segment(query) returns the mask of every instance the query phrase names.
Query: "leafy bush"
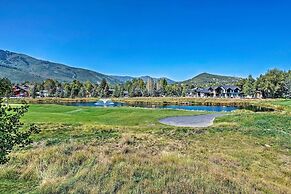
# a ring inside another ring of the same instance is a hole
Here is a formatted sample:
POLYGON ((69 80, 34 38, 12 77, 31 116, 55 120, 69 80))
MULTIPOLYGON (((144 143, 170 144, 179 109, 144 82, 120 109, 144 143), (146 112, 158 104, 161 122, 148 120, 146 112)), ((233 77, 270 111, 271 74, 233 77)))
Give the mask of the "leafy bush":
POLYGON ((28 111, 28 105, 24 105, 16 107, 12 107, 8 105, 4 104, 2 99, 0 99, 0 164, 2 164, 8 161, 8 155, 12 150, 15 146, 23 147, 31 143, 32 141, 30 138, 31 135, 39 132, 39 130, 36 126, 32 124, 25 129, 23 124, 24 123, 20 122, 20 118, 28 111))

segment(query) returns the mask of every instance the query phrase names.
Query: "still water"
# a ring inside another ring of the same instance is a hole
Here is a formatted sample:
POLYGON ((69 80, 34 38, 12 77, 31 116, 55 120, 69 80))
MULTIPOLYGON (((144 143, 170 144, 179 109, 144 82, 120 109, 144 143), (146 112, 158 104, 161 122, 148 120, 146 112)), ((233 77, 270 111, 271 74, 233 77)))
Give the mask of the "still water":
POLYGON ((74 103, 67 103, 64 105, 73 106, 81 106, 100 107, 119 107, 123 106, 132 107, 139 107, 152 108, 171 109, 182 110, 201 111, 205 111, 224 112, 228 112, 239 109, 239 107, 231 106, 214 106, 186 105, 159 105, 141 104, 142 103, 132 105, 118 102, 114 102, 110 104, 105 105, 96 105, 96 103, 94 102, 76 102, 74 103))

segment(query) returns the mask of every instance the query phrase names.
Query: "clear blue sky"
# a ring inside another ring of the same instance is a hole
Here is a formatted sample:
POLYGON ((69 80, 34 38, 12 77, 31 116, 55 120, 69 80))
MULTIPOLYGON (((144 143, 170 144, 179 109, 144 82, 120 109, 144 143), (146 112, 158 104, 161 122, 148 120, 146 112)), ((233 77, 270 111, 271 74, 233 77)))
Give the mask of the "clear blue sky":
POLYGON ((95 70, 102 73, 111 74, 137 76, 141 75, 166 76, 176 80, 183 80, 192 77, 198 73, 205 72, 239 76, 246 76, 250 74, 256 76, 271 68, 275 67, 287 70, 291 67, 291 0, 211 0, 93 0, 71 1, 63 0, 1 0, 0 7, 0 48, 23 53, 37 57, 74 66, 95 70))

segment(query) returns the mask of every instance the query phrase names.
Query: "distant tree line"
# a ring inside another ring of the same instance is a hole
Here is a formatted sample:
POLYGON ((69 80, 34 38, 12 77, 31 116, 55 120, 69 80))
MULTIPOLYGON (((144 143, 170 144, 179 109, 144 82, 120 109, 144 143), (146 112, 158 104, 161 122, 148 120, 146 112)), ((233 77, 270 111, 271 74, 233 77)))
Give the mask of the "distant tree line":
POLYGON ((37 96, 59 97, 62 98, 74 98, 79 97, 83 98, 88 97, 107 97, 109 94, 109 86, 106 80, 104 79, 102 80, 100 84, 95 83, 97 84, 92 83, 89 81, 87 81, 83 83, 77 80, 75 80, 70 83, 63 83, 52 79, 48 79, 40 83, 33 83, 33 87, 31 87, 31 97, 35 98, 37 96))
MULTIPOLYGON (((126 96, 131 97, 147 97, 166 96, 177 97, 186 96, 188 91, 196 87, 192 84, 182 84, 180 83, 168 84, 165 78, 155 81, 150 78, 146 82, 142 79, 139 78, 128 81, 123 84, 110 85, 104 78, 100 83, 91 83, 89 80, 83 83, 77 80, 75 80, 70 83, 63 83, 52 79, 48 79, 40 83, 31 83, 27 82, 23 84, 30 85, 30 96, 34 98, 39 96, 44 97, 74 98, 79 97, 83 98, 90 97, 122 97, 126 96)), ((268 98, 291 97, 291 71, 284 71, 276 69, 272 69, 261 75, 256 79, 251 76, 251 75, 247 78, 240 80, 236 85, 242 89, 242 93, 246 96, 254 96, 256 92, 261 92, 263 97, 268 98)), ((6 78, 0 79, 0 96, 4 97, 12 95, 12 83, 6 78)))
MULTIPOLYGON (((46 80, 41 83, 33 83, 33 86, 31 89, 31 97, 35 97, 39 95, 44 95, 44 94, 50 97, 70 98, 81 97, 122 97, 126 96, 133 97, 163 96, 181 96, 184 88, 181 84, 177 84, 169 85, 165 79, 161 79, 156 82, 152 79, 150 79, 146 82, 141 78, 128 81, 123 84, 119 84, 111 85, 104 79, 99 83, 91 83, 89 80, 83 83, 77 80, 70 83, 62 83, 55 80, 49 79, 46 80)), ((26 83, 31 85, 32 83, 26 83)))
POLYGON ((182 94, 183 88, 187 87, 186 86, 181 84, 168 84, 167 80, 163 78, 155 82, 152 78, 149 78, 146 83, 143 79, 137 78, 139 79, 133 79, 132 81, 128 81, 124 84, 117 86, 116 87, 123 90, 128 92, 128 96, 131 97, 148 97, 167 96, 182 96, 182 94))

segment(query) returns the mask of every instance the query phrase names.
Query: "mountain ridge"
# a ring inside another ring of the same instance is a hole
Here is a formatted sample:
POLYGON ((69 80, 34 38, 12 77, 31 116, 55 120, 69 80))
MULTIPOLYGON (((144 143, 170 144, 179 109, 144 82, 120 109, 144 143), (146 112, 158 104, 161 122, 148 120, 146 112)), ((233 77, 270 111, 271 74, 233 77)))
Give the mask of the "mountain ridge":
POLYGON ((205 73, 201 73, 192 78, 181 82, 181 83, 193 85, 199 87, 209 86, 222 85, 233 85, 235 84, 243 78, 233 76, 219 75, 209 73, 203 72, 205 73))
MULTIPOLYGON (((38 82, 42 81, 46 79, 54 79, 63 82, 70 82, 76 79, 83 82, 88 80, 95 83, 100 82, 104 78, 111 84, 123 83, 129 80, 136 78, 141 78, 145 81, 152 76, 143 76, 139 77, 129 76, 113 76, 100 73, 95 71, 82 68, 74 67, 67 65, 42 59, 38 59, 25 54, 13 52, 5 50, 0 50, 0 77, 5 77, 9 78, 13 82, 18 83, 26 81, 33 81, 38 82)), ((174 83, 174 81, 166 78, 169 83, 174 83)), ((155 81, 161 78, 153 78, 155 81)))
POLYGON ((166 79, 167 83, 170 84, 176 83, 177 82, 173 80, 166 77, 161 77, 159 78, 146 75, 144 76, 136 76, 138 77, 132 76, 126 76, 110 75, 113 77, 117 79, 118 79, 124 83, 127 81, 132 81, 133 79, 137 79, 139 78, 143 80, 145 82, 147 82, 148 79, 151 78, 156 82, 157 81, 160 79, 166 79))
MULTIPOLYGON (((76 79, 80 81, 84 82, 88 80, 94 83, 100 83, 102 79, 106 79, 110 84, 121 84, 132 80, 136 78, 141 78, 146 82, 149 78, 153 78, 155 82, 156 81, 162 78, 157 78, 149 76, 141 76, 137 77, 133 76, 106 75, 95 71, 81 68, 74 67, 59 63, 35 58, 28 55, 9 51, 0 49, 0 77, 5 77, 9 78, 12 82, 19 83, 27 81, 40 82, 47 79, 53 79, 57 80, 61 82, 70 82, 76 79)), ((234 84, 242 78, 231 76, 218 75, 207 73, 201 73, 190 79, 181 82, 177 82, 165 77, 161 77, 166 79, 169 84, 175 83, 192 85, 201 87, 205 86, 214 85, 219 85, 234 84)))
POLYGON ((24 54, 8 51, 0 50, 0 77, 7 77, 13 82, 20 83, 18 82, 31 81, 39 82, 48 79, 54 79, 63 82, 69 82, 75 79, 82 81, 90 80, 92 82, 100 82, 104 78, 111 83, 118 83, 119 81, 107 75, 90 70, 74 67, 58 63, 48 61, 35 58, 24 54))

